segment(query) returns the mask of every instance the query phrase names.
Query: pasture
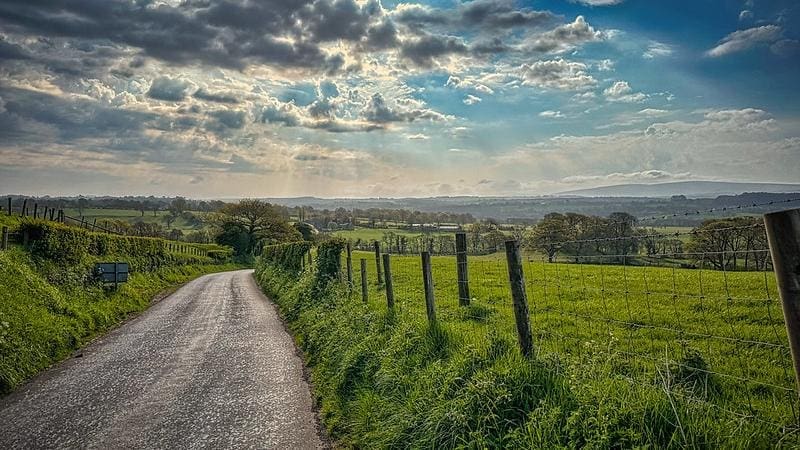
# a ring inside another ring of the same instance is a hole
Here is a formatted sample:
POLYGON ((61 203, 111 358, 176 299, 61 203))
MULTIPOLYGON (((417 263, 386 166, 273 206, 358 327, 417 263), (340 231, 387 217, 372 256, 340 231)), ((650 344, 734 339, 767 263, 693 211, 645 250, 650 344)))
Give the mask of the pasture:
MULTIPOLYGON (((581 378, 599 375, 581 372, 603 366, 604 376, 654 390, 710 410, 734 424, 738 423, 773 432, 797 423, 795 385, 783 319, 776 290, 774 275, 770 272, 734 272, 620 264, 549 263, 533 254, 523 261, 535 350, 539 358, 554 358, 565 371, 581 378)), ((440 326, 463 339, 464 345, 480 347, 500 336, 517 342, 505 255, 498 254, 469 258, 470 306, 459 307, 455 257, 433 256, 432 261, 437 322, 440 326)), ((391 263, 397 320, 424 324, 426 316, 420 256, 392 256, 391 263)), ((355 286, 350 300, 360 301, 359 258, 367 259, 369 309, 386 311, 386 294, 376 282, 374 253, 353 252, 355 286)))

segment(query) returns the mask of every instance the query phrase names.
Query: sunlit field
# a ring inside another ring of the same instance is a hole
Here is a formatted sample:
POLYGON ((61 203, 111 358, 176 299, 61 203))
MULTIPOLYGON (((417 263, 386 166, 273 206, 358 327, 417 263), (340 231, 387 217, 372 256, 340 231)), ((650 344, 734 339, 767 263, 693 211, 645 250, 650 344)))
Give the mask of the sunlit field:
MULTIPOLYGON (((577 371, 585 361, 598 359, 608 364, 611 375, 697 402, 724 413, 734 420, 748 418, 768 428, 794 423, 794 382, 783 321, 772 272, 729 272, 642 266, 549 263, 537 257, 526 257, 524 267, 535 349, 540 357, 556 357, 577 371)), ((437 319, 441 325, 471 342, 480 343, 497 334, 516 339, 505 254, 469 258, 470 307, 459 307, 455 257, 432 257, 437 319)), ((416 256, 392 256, 391 263, 396 309, 401 320, 426 321, 420 257, 416 256)), ((353 252, 355 288, 351 300, 360 301, 359 258, 366 258, 369 283, 369 306, 377 310, 386 309, 386 294, 376 282, 374 253, 353 252)))

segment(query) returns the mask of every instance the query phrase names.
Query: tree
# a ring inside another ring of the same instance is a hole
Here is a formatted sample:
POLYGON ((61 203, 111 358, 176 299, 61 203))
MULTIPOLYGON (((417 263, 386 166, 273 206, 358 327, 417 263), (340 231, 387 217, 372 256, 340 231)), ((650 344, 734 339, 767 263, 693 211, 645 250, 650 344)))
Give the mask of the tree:
POLYGON ((177 219, 177 216, 171 211, 164 215, 162 216, 161 220, 165 222, 167 226, 167 228, 171 228, 172 227, 172 223, 177 219))
POLYGON ((260 247, 264 245, 302 240, 302 234, 290 225, 282 216, 280 211, 271 204, 253 199, 244 199, 237 203, 230 203, 221 208, 212 218, 212 222, 221 230, 217 242, 233 246, 238 255, 255 255, 260 247))
POLYGON ((88 207, 89 205, 89 200, 83 197, 80 197, 77 202, 78 209, 79 211, 79 215, 82 216, 84 215, 84 209, 88 207))
POLYGON ((170 210, 177 216, 183 214, 188 208, 187 200, 183 197, 177 197, 171 202, 170 206, 170 210))

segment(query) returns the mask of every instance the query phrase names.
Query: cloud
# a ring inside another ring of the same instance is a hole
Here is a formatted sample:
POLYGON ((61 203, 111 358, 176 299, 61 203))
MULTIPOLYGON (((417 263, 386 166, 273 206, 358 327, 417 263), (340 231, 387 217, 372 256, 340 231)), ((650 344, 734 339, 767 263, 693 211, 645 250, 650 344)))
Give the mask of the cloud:
POLYGON ((421 37, 413 38, 403 42, 400 51, 401 56, 422 67, 428 67, 432 66, 435 59, 442 56, 454 54, 462 54, 468 52, 468 47, 461 38, 450 36, 428 34, 421 37))
POLYGON ((604 59, 597 63, 596 67, 598 71, 612 71, 614 70, 615 62, 609 59, 604 59))
POLYGON ((640 92, 634 92, 627 81, 617 81, 603 91, 603 93, 607 100, 614 102, 634 103, 642 101, 648 97, 640 92))
POLYGON ((361 112, 362 116, 369 122, 382 125, 394 122, 412 122, 418 120, 442 121, 447 120, 446 116, 438 112, 425 108, 404 107, 400 105, 390 106, 380 93, 374 93, 361 112))
POLYGON ((188 95, 190 91, 194 89, 194 84, 186 79, 165 77, 159 77, 153 81, 147 93, 149 97, 159 100, 172 101, 176 102, 181 101, 188 95))
POLYGON ((398 22, 413 29, 421 29, 427 27, 438 27, 443 29, 458 30, 468 29, 488 32, 523 27, 529 28, 550 24, 556 17, 548 11, 537 11, 527 8, 517 8, 513 0, 473 0, 458 4, 455 10, 446 10, 418 4, 401 3, 392 13, 392 18, 398 22))
POLYGON ((795 136, 796 122, 778 124, 767 111, 751 108, 705 111, 699 121, 678 120, 647 123, 636 129, 597 135, 565 135, 531 143, 512 152, 495 155, 487 165, 496 169, 486 174, 502 173, 507 177, 521 179, 561 179, 575 175, 638 174, 633 176, 658 177, 663 172, 675 175, 691 173, 694 178, 715 178, 723 176, 729 179, 752 180, 764 179, 791 180, 800 169, 800 161, 796 156, 800 150, 800 137, 795 136), (651 173, 654 168, 660 172, 651 173))
POLYGON ((240 99, 238 97, 235 93, 219 92, 210 92, 202 88, 196 91, 193 95, 195 98, 208 101, 220 103, 232 104, 236 104, 240 103, 240 99))
POLYGON ((481 98, 470 94, 469 94, 464 98, 463 103, 466 105, 473 105, 481 102, 482 100, 481 98))
POLYGON ((604 182, 622 182, 626 183, 649 182, 664 182, 670 180, 682 180, 691 178, 691 172, 685 172, 674 174, 667 171, 655 169, 649 169, 640 171, 625 173, 616 172, 602 175, 575 175, 562 178, 561 181, 568 184, 578 184, 604 182))
POLYGON ((426 135, 421 133, 416 133, 418 134, 414 134, 406 135, 406 138, 410 140, 428 140, 429 136, 426 135))
POLYGON ((528 39, 522 44, 522 48, 526 51, 536 53, 557 53, 566 51, 584 43, 595 42, 603 40, 605 36, 602 32, 597 31, 586 22, 583 16, 577 16, 573 22, 559 26, 552 30, 532 37, 528 39))
POLYGON ((572 1, 591 6, 610 6, 620 4, 625 0, 572 0, 572 1))
POLYGON ((473 77, 462 78, 454 75, 450 75, 445 83, 445 87, 450 87, 467 90, 472 90, 483 94, 490 95, 496 93, 493 89, 477 80, 473 77))
POLYGON ((646 49, 642 55, 646 59, 654 59, 660 57, 665 57, 673 55, 673 49, 669 45, 659 42, 655 41, 651 41, 646 49))
POLYGON ((546 110, 539 113, 539 117, 555 119, 565 118, 566 116, 559 111, 547 110, 546 110))
POLYGON ((753 12, 749 10, 745 9, 740 12, 739 16, 739 20, 742 21, 752 20, 754 16, 753 12))
POLYGON ((587 73, 587 67, 584 63, 569 61, 559 58, 552 60, 537 61, 531 64, 523 64, 520 68, 519 72, 522 80, 522 84, 526 86, 532 86, 549 89, 568 90, 582 90, 590 88, 596 85, 596 81, 592 76, 587 73))
POLYGON ((762 44, 768 44, 773 43, 779 40, 782 34, 782 28, 776 25, 764 25, 734 32, 729 34, 722 39, 719 44, 706 52, 706 55, 710 57, 719 57, 747 50, 762 44))

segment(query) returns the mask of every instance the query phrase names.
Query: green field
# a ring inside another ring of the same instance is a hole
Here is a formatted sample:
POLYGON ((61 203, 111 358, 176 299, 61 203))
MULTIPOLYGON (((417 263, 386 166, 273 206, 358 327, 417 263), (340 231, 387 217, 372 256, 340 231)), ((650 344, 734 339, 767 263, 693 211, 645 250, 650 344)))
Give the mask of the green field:
MULTIPOLYGON (((145 211, 144 216, 139 210, 109 209, 87 208, 83 210, 83 216, 85 220, 92 224, 96 218, 98 226, 103 226, 104 221, 120 220, 128 222, 132 224, 137 222, 156 223, 161 225, 166 228, 166 222, 162 219, 170 213, 167 211, 157 211, 155 215, 152 211, 145 211)), ((183 217, 178 217, 171 225, 170 229, 178 229, 183 231, 196 230, 204 228, 203 226, 196 226, 188 222, 183 217)), ((80 211, 76 209, 65 209, 65 214, 76 219, 81 217, 80 211)), ((201 218, 206 213, 191 211, 190 212, 201 218)))
POLYGON ((432 232, 422 232, 397 229, 379 228, 365 228, 357 227, 353 230, 342 230, 331 232, 332 235, 353 241, 359 240, 368 242, 375 241, 382 241, 384 233, 391 232, 401 236, 414 237, 422 235, 432 235, 445 234, 452 235, 452 232, 442 232, 438 231, 432 232))
MULTIPOLYGON (((584 362, 601 360, 610 365, 608 375, 659 390, 666 385, 670 394, 723 413, 731 425, 745 421, 768 432, 795 423, 793 408, 797 406, 790 357, 773 274, 760 272, 725 273, 718 271, 626 266, 547 263, 541 259, 526 258, 524 265, 535 345, 539 357, 558 357, 567 367, 580 368, 584 362)), ((467 345, 480 345, 498 334, 514 341, 516 336, 505 260, 497 254, 484 257, 471 257, 469 263, 471 303, 470 307, 459 307, 454 257, 432 257, 432 263, 438 321, 447 329, 461 336, 467 345)), ((420 257, 392 256, 392 263, 396 310, 401 320, 417 323, 426 321, 420 257)), ((374 254, 354 252, 354 267, 359 267, 358 258, 368 260, 369 307, 377 311, 386 309, 385 293, 376 283, 374 254)), ((360 298, 360 287, 352 298, 360 298)))

